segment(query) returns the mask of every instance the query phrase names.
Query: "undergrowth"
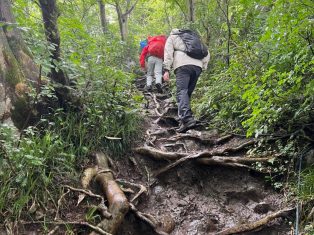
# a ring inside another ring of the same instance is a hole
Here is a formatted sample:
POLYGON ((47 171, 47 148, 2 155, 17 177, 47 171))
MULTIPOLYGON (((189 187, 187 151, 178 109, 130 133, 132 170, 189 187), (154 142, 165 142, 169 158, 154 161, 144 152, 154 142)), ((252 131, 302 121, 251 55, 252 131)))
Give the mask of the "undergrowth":
POLYGON ((85 86, 80 95, 83 103, 81 110, 74 110, 65 112, 61 109, 55 110, 41 119, 37 125, 24 130, 22 135, 9 125, 1 124, 0 129, 0 175, 1 179, 0 186, 0 223, 2 224, 23 219, 38 218, 38 211, 43 211, 46 216, 52 216, 45 210, 56 209, 58 200, 62 192, 62 185, 72 181, 77 181, 79 177, 77 171, 81 171, 81 164, 87 161, 87 155, 93 151, 98 150, 105 151, 114 159, 123 156, 137 136, 139 136, 140 118, 138 114, 138 105, 141 98, 133 92, 131 82, 133 75, 107 69, 107 75, 111 72, 119 76, 119 80, 101 80, 91 81, 89 87, 85 86))

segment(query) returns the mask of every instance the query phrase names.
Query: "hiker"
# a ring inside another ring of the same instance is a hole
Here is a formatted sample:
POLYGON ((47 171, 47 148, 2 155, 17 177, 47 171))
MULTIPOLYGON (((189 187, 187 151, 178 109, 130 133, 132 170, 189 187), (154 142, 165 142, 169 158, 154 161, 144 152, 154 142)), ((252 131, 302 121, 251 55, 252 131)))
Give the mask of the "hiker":
POLYGON ((155 77, 155 85, 159 93, 162 93, 162 66, 164 54, 164 48, 166 40, 166 36, 162 35, 158 35, 160 36, 148 37, 148 41, 147 46, 144 47, 141 53, 140 58, 140 64, 142 69, 147 72, 146 83, 146 90, 148 91, 152 91, 152 87, 153 77, 155 77))
POLYGON ((197 125, 190 107, 190 100, 198 79, 202 71, 207 69, 208 64, 210 57, 207 47, 201 42, 199 36, 194 32, 190 30, 185 30, 173 29, 165 44, 164 59, 163 65, 165 72, 163 77, 165 82, 170 82, 169 72, 173 67, 176 78, 176 83, 177 93, 176 95, 178 107, 178 114, 180 121, 180 125, 176 132, 183 133, 197 125))

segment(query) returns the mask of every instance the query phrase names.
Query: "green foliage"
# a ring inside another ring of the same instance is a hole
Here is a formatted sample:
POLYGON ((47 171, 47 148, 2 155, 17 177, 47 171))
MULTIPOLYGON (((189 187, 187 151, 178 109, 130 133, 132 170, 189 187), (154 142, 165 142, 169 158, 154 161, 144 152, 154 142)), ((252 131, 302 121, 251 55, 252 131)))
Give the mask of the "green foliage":
MULTIPOLYGON (((0 193, 1 197, 0 202, 0 211, 2 215, 6 211, 10 213, 6 216, 19 215, 21 211, 29 209, 29 204, 31 200, 35 200, 35 195, 38 200, 43 200, 47 194, 46 190, 53 182, 56 183, 56 171, 59 177, 71 174, 75 157, 75 149, 66 149, 62 140, 59 136, 51 132, 47 132, 42 136, 33 128, 26 129, 25 137, 18 141, 18 137, 12 128, 6 125, 0 125, 1 160, 0 173, 1 174, 0 193)), ((2 224, 4 218, 1 217, 2 224)))
POLYGON ((301 177, 300 189, 298 193, 299 198, 305 201, 309 201, 314 199, 314 187, 313 189, 314 181, 314 168, 312 167, 307 169, 302 172, 301 177))
MULTIPOLYGON (((73 171, 75 160, 78 164, 90 150, 100 149, 108 152, 115 156, 121 156, 128 148, 138 131, 140 120, 138 116, 138 105, 142 98, 131 85, 134 78, 132 72, 137 69, 139 42, 149 35, 168 34, 172 28, 192 28, 200 33, 203 39, 209 46, 211 60, 208 71, 204 71, 199 81, 193 100, 193 109, 199 117, 209 120, 212 126, 244 133, 249 136, 278 133, 295 133, 289 141, 273 143, 279 151, 291 157, 304 145, 297 146, 306 138, 305 127, 310 127, 314 118, 313 100, 314 84, 314 62, 313 1, 309 0, 296 1, 292 0, 255 0, 215 1, 197 0, 195 6, 195 22, 187 22, 187 6, 185 0, 154 0, 140 1, 128 19, 129 25, 129 36, 127 42, 121 42, 119 28, 115 8, 105 1, 108 24, 108 33, 104 35, 100 26, 98 3, 94 0, 86 1, 58 1, 60 13, 58 23, 61 39, 62 61, 57 64, 58 69, 63 69, 76 84, 78 93, 84 104, 82 112, 73 111, 65 114, 61 109, 42 120, 40 126, 49 127, 39 133, 39 129, 31 129, 21 140, 18 147, 12 134, 6 126, 1 127, 1 154, 5 157, 0 159, 4 179, 1 183, 0 198, 0 211, 4 212, 9 196, 14 196, 10 202, 11 214, 17 214, 26 209, 36 193, 41 191, 40 197, 45 198, 43 189, 52 183, 56 174, 73 171), (24 164, 26 171, 20 172, 24 164), (26 142, 35 147, 27 147, 26 142), (225 63, 230 57, 230 64, 225 63), (33 185, 41 184, 38 188, 33 185)), ((18 27, 23 30, 23 35, 34 56, 35 61, 42 66, 44 76, 48 73, 51 67, 49 48, 54 46, 46 43, 42 25, 40 10, 33 1, 15 0, 14 7, 18 27)), ((301 199, 311 199, 314 193, 310 190, 312 171, 304 172, 301 199)), ((39 98, 53 95, 46 86, 39 98)), ((280 174, 286 167, 273 164, 280 174)), ((276 178, 270 177, 270 183, 279 186, 276 178)), ((93 220, 92 210, 88 218, 93 220)))
POLYGON ((228 120, 233 121, 236 126, 242 125, 247 131, 247 136, 271 133, 282 128, 289 132, 295 130, 301 126, 312 121, 313 111, 312 112, 313 97, 310 93, 313 89, 313 53, 306 39, 313 40, 311 32, 313 25, 309 19, 310 11, 306 6, 295 2, 279 1, 270 4, 266 1, 259 1, 259 4, 243 5, 241 1, 230 7, 234 10, 232 26, 239 29, 234 31, 233 39, 238 45, 232 47, 232 54, 230 67, 217 73, 217 64, 214 69, 214 74, 210 74, 204 84, 209 87, 203 98, 197 109, 200 115, 211 110, 216 113, 215 120, 219 122, 228 120), (244 16, 251 18, 251 14, 255 15, 253 22, 247 24, 242 20, 244 16), (243 40, 236 32, 242 32, 246 34, 243 40), (206 102, 210 97, 211 101, 210 107, 206 102), (256 34, 258 31, 262 33, 258 38, 256 34), (262 26, 264 21, 266 27, 262 26), (243 9, 246 10, 243 16, 243 9), (260 9, 258 13, 255 9, 260 9))

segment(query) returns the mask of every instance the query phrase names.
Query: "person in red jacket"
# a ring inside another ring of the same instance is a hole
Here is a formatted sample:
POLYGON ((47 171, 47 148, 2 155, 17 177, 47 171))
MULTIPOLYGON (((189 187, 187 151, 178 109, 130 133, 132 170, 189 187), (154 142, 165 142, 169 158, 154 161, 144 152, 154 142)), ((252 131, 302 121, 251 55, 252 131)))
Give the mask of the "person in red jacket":
POLYGON ((142 69, 147 72, 146 83, 146 87, 147 91, 152 91, 152 87, 153 77, 155 77, 156 81, 155 80, 155 85, 159 93, 162 93, 162 68, 164 52, 164 48, 166 40, 166 36, 162 35, 158 35, 160 36, 148 37, 148 45, 144 47, 141 53, 140 58, 140 64, 142 69))

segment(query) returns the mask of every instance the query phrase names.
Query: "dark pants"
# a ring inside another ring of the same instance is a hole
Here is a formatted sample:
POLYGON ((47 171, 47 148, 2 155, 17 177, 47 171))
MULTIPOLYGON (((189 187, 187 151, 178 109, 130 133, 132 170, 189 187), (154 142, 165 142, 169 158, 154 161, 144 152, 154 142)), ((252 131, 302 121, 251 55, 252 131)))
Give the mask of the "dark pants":
POLYGON ((181 121, 184 123, 190 120, 191 119, 193 119, 193 115, 190 106, 190 100, 192 93, 194 90, 197 83, 198 78, 203 70, 199 67, 194 65, 185 65, 180 67, 175 70, 176 79, 177 95, 178 111, 178 115, 181 121))

